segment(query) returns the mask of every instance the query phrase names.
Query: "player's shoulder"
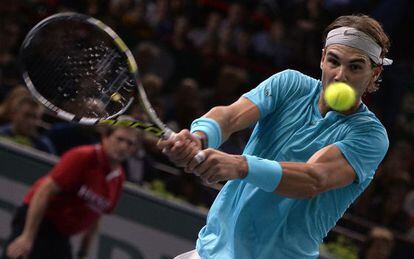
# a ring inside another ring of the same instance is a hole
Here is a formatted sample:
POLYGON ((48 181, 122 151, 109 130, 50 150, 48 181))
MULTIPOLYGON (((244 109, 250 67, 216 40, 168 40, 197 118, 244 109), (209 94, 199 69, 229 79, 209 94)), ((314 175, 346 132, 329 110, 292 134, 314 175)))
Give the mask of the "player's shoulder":
POLYGON ((275 74, 270 78, 270 82, 271 88, 281 89, 281 91, 285 93, 285 98, 288 98, 288 96, 295 97, 293 96, 299 97, 311 95, 318 93, 321 86, 320 80, 314 78, 296 70, 291 69, 287 69, 282 71, 275 74))
POLYGON ((313 89, 319 85, 320 85, 320 80, 314 78, 299 71, 291 69, 286 69, 275 74, 271 77, 275 80, 277 80, 281 83, 294 87, 298 87, 304 89, 313 89))
POLYGON ((387 132, 385 127, 373 112, 369 110, 367 106, 366 105, 362 103, 361 106, 357 112, 350 116, 353 118, 349 121, 349 125, 354 128, 358 127, 359 128, 371 133, 372 134, 378 133, 382 135, 387 136, 387 132))
POLYGON ((273 76, 278 76, 295 80, 305 80, 318 81, 318 80, 304 73, 297 70, 291 69, 287 69, 283 70, 274 74, 273 76))

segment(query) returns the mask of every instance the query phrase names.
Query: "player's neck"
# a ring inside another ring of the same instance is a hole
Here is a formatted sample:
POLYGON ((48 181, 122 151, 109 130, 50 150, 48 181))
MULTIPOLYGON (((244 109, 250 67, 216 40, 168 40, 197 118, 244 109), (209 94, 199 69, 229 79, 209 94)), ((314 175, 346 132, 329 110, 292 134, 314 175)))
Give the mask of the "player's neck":
MULTIPOLYGON (((329 107, 324 100, 323 95, 320 95, 318 102, 318 108, 320 113, 322 117, 326 117, 325 116, 328 112, 332 110, 333 109, 329 107)), ((361 100, 358 100, 354 106, 350 109, 345 111, 339 112, 345 115, 349 115, 355 113, 358 109, 361 103, 361 100)))

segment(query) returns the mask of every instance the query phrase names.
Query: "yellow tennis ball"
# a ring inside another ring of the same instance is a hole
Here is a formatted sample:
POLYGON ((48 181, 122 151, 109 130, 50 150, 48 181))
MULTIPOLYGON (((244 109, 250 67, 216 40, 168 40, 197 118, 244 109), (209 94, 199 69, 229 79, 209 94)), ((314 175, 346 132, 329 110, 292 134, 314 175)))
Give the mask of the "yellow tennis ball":
POLYGON ((111 96, 111 100, 115 102, 119 102, 121 99, 121 95, 117 92, 113 93, 111 96))
POLYGON ((349 109, 355 104, 356 100, 356 93, 354 89, 352 87, 345 83, 341 82, 337 82, 329 85, 325 90, 324 94, 324 98, 327 104, 333 109, 337 111, 345 111, 349 109))

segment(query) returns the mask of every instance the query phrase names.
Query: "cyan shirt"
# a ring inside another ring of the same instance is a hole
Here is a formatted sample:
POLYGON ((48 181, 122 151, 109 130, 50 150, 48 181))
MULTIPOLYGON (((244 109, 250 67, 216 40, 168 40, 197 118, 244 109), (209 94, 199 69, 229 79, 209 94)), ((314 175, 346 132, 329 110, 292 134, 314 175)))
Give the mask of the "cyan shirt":
POLYGON ((322 82, 293 70, 287 70, 276 74, 264 81, 260 85, 243 96, 253 102, 260 109, 260 118, 243 153, 277 161, 305 162, 317 151, 330 144, 335 144, 356 172, 356 180, 350 185, 322 193, 310 199, 300 199, 288 198, 264 191, 253 185, 240 180, 228 181, 219 193, 208 214, 206 226, 200 231, 196 249, 202 258, 248 259, 255 258, 271 259, 276 258, 318 258, 319 246, 323 239, 352 203, 370 183, 379 164, 385 155, 389 145, 386 130, 375 116, 363 103, 355 113, 347 116, 335 111, 329 111, 323 118, 318 108, 318 101, 322 88, 322 82))

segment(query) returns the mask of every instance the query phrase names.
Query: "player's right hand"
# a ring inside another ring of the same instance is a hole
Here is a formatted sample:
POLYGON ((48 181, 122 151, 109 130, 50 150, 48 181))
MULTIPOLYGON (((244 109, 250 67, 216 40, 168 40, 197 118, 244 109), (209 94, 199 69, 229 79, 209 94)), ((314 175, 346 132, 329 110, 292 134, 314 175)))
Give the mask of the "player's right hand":
POLYGON ((185 129, 175 134, 168 139, 160 139, 157 144, 157 146, 169 159, 171 161, 176 165, 180 167, 186 167, 188 164, 197 153, 197 152, 201 150, 202 145, 201 140, 192 134, 186 129, 185 129))
POLYGON ((18 236, 14 241, 10 243, 7 249, 7 255, 8 257, 13 259, 22 258, 27 258, 32 248, 33 242, 33 241, 22 234, 22 235, 18 236))

